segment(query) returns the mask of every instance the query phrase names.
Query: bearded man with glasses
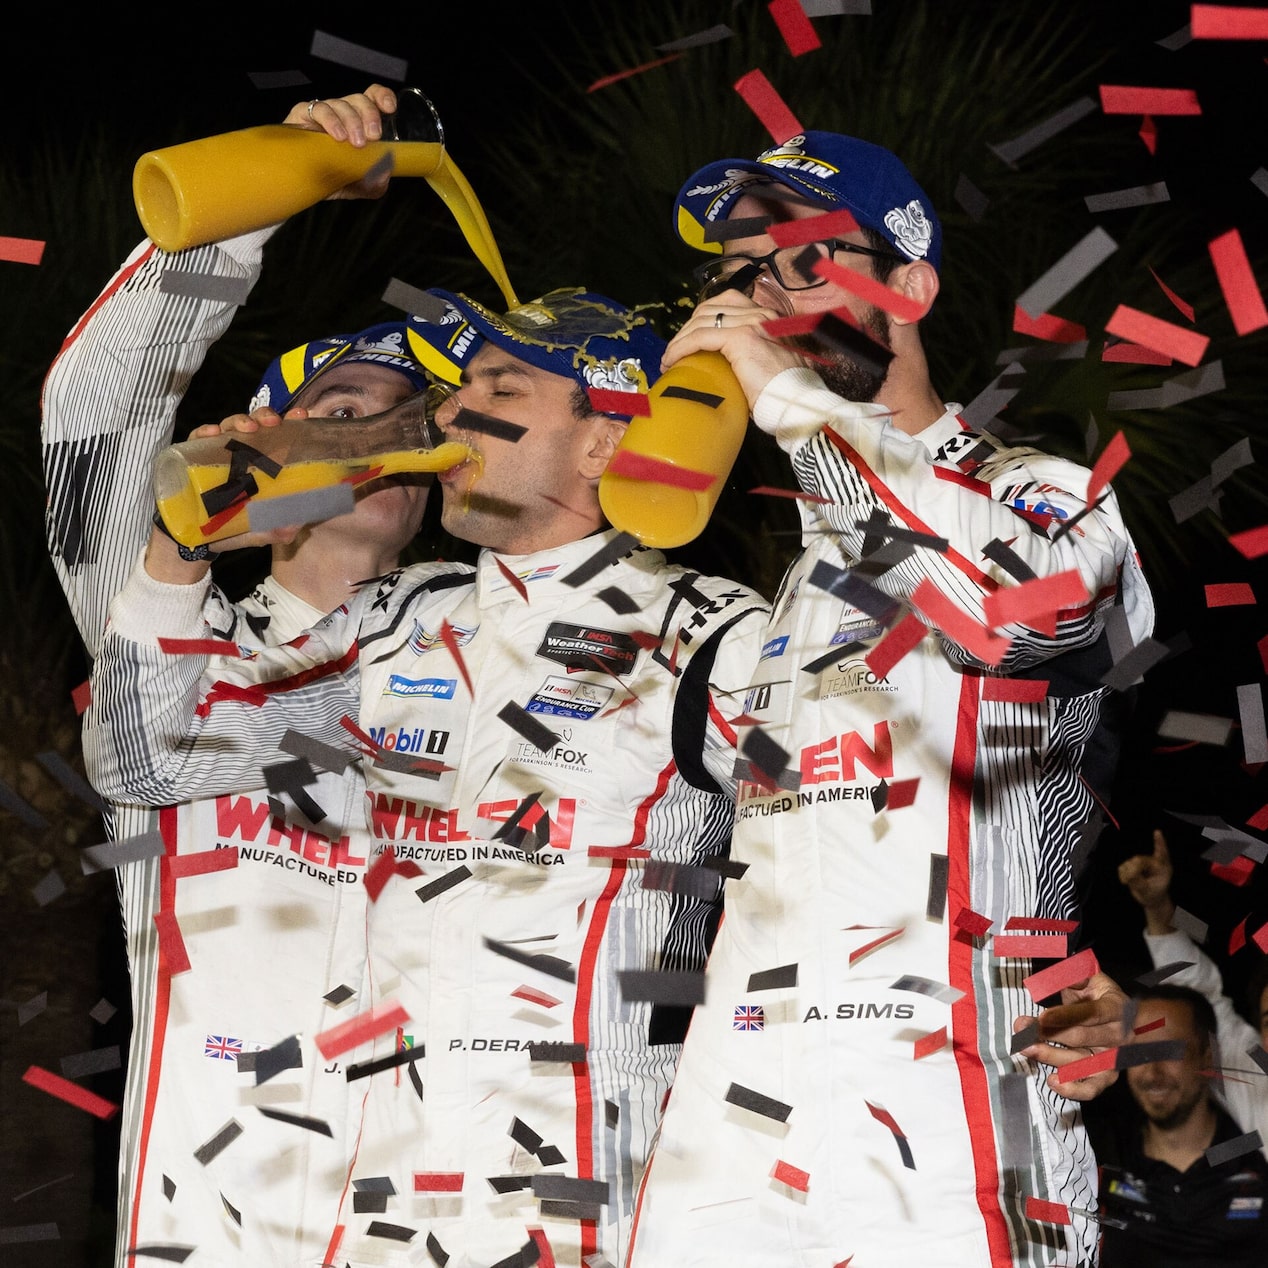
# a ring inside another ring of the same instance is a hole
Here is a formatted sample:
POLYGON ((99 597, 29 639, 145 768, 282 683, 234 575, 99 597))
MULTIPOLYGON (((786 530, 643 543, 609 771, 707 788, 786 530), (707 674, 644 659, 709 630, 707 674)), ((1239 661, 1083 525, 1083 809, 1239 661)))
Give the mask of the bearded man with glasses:
POLYGON ((1114 496, 1077 465, 974 429, 933 389, 919 326, 938 295, 943 231, 928 197, 897 157, 882 147, 836 133, 806 132, 757 156, 709 163, 682 186, 673 217, 680 238, 714 257, 698 274, 702 297, 662 359, 665 370, 696 351, 722 352, 743 387, 753 419, 790 457, 804 539, 775 599, 761 660, 737 724, 741 779, 724 915, 639 1202, 628 1268, 783 1265, 936 1265, 940 1268, 1089 1268, 1097 1259, 1096 1166, 1076 1106, 1116 1078, 1112 1068, 1072 1064, 1119 1040, 1124 997, 1079 938, 1078 885, 1108 793, 1129 697, 1112 663, 1153 630, 1152 598, 1114 496))

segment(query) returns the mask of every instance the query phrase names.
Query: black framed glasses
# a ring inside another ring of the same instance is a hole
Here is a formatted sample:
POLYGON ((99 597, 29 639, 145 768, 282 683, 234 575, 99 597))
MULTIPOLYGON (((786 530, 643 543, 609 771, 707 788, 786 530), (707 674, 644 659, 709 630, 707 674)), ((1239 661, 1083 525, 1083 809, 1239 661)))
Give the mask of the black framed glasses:
POLYGON ((811 289, 825 284, 826 279, 814 273, 815 265, 839 251, 879 258, 903 260, 897 252, 860 245, 837 239, 827 239, 778 248, 763 255, 731 254, 714 258, 692 270, 693 279, 701 292, 718 293, 742 269, 754 277, 763 265, 767 267, 775 280, 783 289, 790 291, 811 289))

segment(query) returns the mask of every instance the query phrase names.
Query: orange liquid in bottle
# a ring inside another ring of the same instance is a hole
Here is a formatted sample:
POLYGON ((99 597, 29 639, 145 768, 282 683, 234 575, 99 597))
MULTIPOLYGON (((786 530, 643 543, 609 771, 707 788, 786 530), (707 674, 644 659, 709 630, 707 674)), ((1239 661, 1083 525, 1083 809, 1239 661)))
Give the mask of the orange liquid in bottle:
POLYGON ((316 490, 345 482, 356 482, 403 473, 445 470, 475 456, 465 445, 448 441, 432 450, 388 453, 358 460, 355 464, 336 461, 305 461, 283 466, 274 477, 254 467, 251 473, 259 490, 247 501, 240 502, 234 515, 209 515, 202 495, 226 484, 230 477, 229 463, 189 465, 185 486, 172 495, 158 499, 157 506, 166 527, 176 541, 190 548, 248 532, 248 506, 253 502, 316 490))

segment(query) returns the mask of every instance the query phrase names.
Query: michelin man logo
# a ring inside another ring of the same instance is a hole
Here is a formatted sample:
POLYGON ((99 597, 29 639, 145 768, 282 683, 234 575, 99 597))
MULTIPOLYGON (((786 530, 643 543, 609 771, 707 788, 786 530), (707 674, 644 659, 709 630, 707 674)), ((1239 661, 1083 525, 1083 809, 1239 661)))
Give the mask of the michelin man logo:
POLYGON ((629 358, 618 362, 613 360, 603 361, 590 361, 583 366, 583 372, 588 386, 594 389, 621 392, 637 392, 646 389, 646 379, 638 359, 629 358))
POLYGON ((923 259, 927 254, 932 240, 932 230, 920 200, 912 199, 905 208, 897 207, 885 214, 884 223, 897 240, 897 246, 914 259, 923 259))
POLYGON ((399 331, 393 331, 376 341, 358 339, 353 349, 354 354, 373 352, 404 358, 407 354, 402 350, 403 332, 399 331))
POLYGON ((264 383, 252 398, 248 406, 248 414, 256 410, 271 405, 271 392, 268 384, 264 383))

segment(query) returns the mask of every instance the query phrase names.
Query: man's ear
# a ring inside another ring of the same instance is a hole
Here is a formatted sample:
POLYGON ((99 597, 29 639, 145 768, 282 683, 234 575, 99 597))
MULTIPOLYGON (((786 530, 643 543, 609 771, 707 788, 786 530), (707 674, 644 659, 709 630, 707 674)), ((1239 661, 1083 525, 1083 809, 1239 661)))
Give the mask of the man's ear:
POLYGON ((590 442, 582 454, 581 473, 586 480, 597 480, 603 473, 614 454, 627 428, 627 423, 604 414, 594 414, 587 424, 590 428, 590 442))
MULTIPOLYGON (((889 279, 890 287, 906 298, 921 306, 921 314, 916 320, 922 320, 928 313, 939 291, 939 276, 927 261, 914 261, 896 269, 889 279)), ((898 325, 910 324, 911 319, 889 314, 889 321, 898 325)))

